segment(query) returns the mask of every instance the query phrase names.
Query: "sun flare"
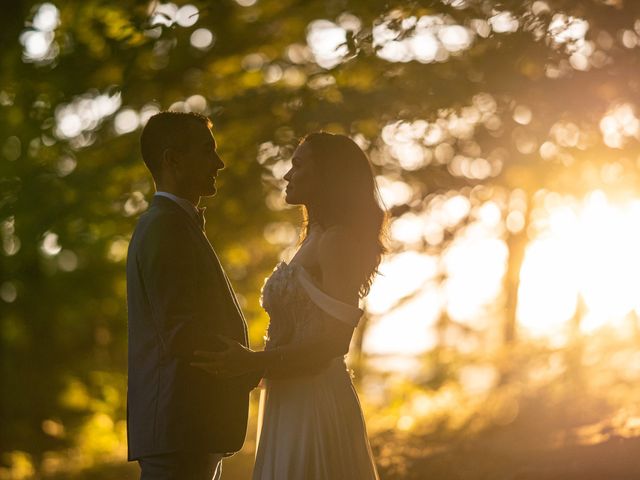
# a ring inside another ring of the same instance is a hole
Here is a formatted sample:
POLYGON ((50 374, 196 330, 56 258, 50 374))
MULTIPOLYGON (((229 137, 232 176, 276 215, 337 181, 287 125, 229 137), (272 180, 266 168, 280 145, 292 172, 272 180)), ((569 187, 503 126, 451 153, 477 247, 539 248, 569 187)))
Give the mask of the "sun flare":
MULTIPOLYGON (((600 191, 593 191, 581 201, 551 193, 543 206, 534 211, 529 242, 521 269, 517 311, 517 320, 521 337, 544 338, 559 346, 565 343, 576 324, 581 333, 590 334, 603 327, 611 327, 623 333, 629 324, 628 316, 640 311, 640 297, 637 293, 640 274, 640 199, 617 204, 600 191), (578 312, 579 322, 573 322, 578 312)), ((370 353, 413 354, 433 348, 437 341, 436 327, 441 314, 472 328, 484 328, 491 315, 501 315, 503 308, 500 297, 508 250, 495 225, 495 219, 480 216, 479 221, 456 239, 439 258, 414 252, 404 252, 390 258, 382 267, 383 276, 375 281, 367 304, 369 313, 376 317, 367 335, 364 348, 370 353), (403 297, 411 297, 396 309, 391 307, 403 297), (435 280, 440 275, 445 279, 440 282, 435 280)), ((424 222, 418 215, 411 221, 424 222)))
POLYGON ((547 336, 562 335, 576 312, 580 297, 584 304, 584 313, 579 328, 585 334, 607 325, 618 325, 629 314, 640 309, 640 298, 637 294, 640 276, 640 201, 636 200, 623 204, 612 203, 601 191, 591 193, 581 204, 574 206, 561 205, 549 211, 547 228, 528 246, 521 274, 520 297, 518 312, 518 321, 530 334, 547 336))

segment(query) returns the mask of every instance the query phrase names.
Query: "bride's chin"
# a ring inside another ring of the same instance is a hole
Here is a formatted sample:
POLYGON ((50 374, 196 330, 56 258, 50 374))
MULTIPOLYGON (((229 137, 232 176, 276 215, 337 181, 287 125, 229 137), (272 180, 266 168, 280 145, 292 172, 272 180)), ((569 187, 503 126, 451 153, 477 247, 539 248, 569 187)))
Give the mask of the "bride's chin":
POLYGON ((285 203, 286 203, 290 205, 296 205, 297 203, 295 200, 295 199, 290 193, 286 192, 285 195, 285 199, 284 197, 285 203))

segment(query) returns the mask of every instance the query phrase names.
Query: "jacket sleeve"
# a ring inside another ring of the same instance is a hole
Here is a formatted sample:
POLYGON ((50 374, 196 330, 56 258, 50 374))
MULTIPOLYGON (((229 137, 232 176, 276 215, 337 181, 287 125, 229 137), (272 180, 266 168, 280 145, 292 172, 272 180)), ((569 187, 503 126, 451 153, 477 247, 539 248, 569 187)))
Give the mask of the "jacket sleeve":
POLYGON ((241 381, 250 392, 252 390, 258 386, 265 373, 264 369, 260 369, 262 370, 251 372, 245 374, 240 377, 241 381))
POLYGON ((169 357, 178 358, 188 361, 193 358, 193 351, 202 345, 202 336, 203 326, 196 299, 198 274, 195 251, 191 246, 186 226, 180 217, 168 214, 157 217, 149 226, 141 243, 137 260, 146 293, 151 307, 154 326, 164 354, 169 357))

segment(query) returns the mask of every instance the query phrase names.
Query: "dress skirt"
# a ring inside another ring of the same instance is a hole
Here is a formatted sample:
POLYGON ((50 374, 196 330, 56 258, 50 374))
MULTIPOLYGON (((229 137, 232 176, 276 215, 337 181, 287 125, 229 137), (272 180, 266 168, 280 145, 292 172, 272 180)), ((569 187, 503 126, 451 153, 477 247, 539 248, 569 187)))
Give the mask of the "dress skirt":
POLYGON ((336 358, 326 369, 315 375, 281 379, 266 379, 262 402, 263 409, 261 417, 262 422, 253 477, 254 480, 361 480, 378 479, 359 401, 343 358, 336 358))

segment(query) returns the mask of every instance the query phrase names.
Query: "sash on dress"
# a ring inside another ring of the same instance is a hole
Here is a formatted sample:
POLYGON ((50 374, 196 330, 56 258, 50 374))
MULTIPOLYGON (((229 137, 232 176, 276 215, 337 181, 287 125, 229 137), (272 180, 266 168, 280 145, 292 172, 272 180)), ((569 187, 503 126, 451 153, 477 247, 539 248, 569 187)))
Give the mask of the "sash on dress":
POLYGON ((295 268, 295 274, 299 282, 305 290, 311 301, 332 317, 345 323, 352 327, 357 327, 359 320, 363 314, 363 310, 359 308, 336 299, 328 295, 317 286, 310 275, 302 265, 293 264, 299 268, 295 268))

